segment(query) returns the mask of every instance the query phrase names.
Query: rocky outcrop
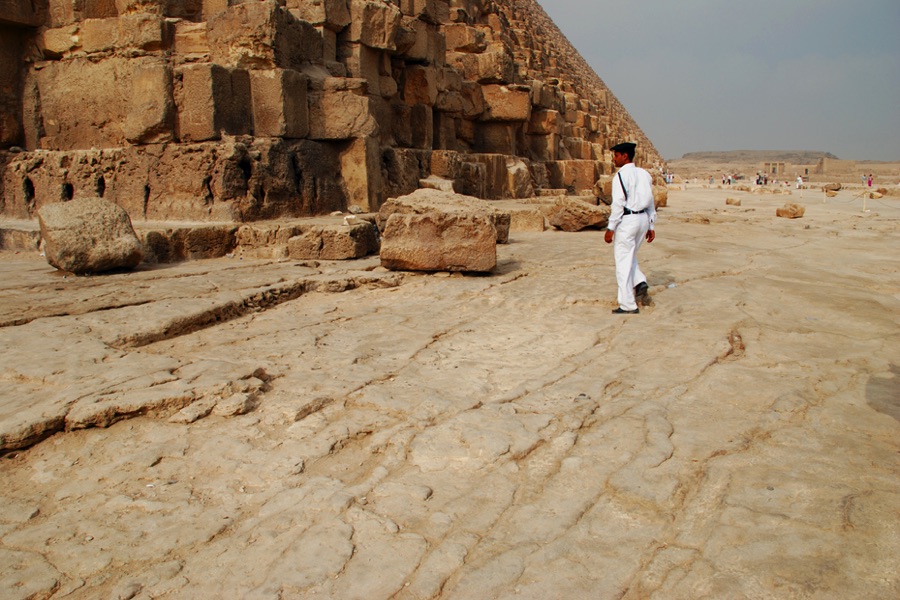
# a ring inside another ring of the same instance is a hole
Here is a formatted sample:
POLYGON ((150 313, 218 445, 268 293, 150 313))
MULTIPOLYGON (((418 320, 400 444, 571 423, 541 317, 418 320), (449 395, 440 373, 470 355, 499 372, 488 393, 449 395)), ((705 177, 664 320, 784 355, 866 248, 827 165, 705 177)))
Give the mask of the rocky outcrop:
POLYGON ((386 198, 412 193, 423 181, 446 180, 455 192, 487 199, 527 197, 549 188, 578 194, 591 189, 599 176, 613 172, 608 147, 625 138, 639 142, 638 163, 653 164, 660 157, 626 111, 534 0, 251 0, 239 3, 205 0, 185 3, 51 0, 47 3, 0 3, 0 211, 7 216, 32 219, 40 206, 74 198, 102 197, 123 207, 133 219, 239 221, 325 214, 338 210, 377 211, 386 198))

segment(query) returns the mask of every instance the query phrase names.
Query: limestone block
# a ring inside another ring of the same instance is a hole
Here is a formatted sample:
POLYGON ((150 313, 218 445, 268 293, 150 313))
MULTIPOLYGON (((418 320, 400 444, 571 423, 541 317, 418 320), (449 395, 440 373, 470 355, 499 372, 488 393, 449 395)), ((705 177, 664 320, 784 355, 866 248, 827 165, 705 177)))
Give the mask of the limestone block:
POLYGON ((78 46, 79 41, 78 32, 78 27, 74 25, 67 26, 49 29, 44 30, 40 35, 38 43, 41 50, 45 57, 50 59, 59 58, 71 51, 78 46))
POLYGON ((475 150, 480 153, 493 153, 507 155, 517 155, 518 136, 523 130, 518 124, 503 122, 489 122, 487 123, 479 123, 476 129, 475 150))
POLYGON ((428 149, 433 147, 434 124, 434 113, 432 107, 425 104, 416 104, 411 107, 410 114, 410 123, 412 135, 411 144, 413 148, 428 149))
POLYGON ((445 213, 486 216, 495 232, 495 243, 508 243, 510 217, 508 212, 496 208, 488 201, 466 195, 433 189, 418 189, 408 195, 396 198, 390 198, 380 207, 377 219, 377 223, 380 229, 384 230, 390 217, 396 214, 418 214, 445 213))
POLYGON ((309 131, 309 125, 307 99, 307 76, 292 70, 274 69, 272 70, 256 70, 250 72, 251 97, 254 134, 258 136, 293 138, 305 138, 309 131))
POLYGON ((392 270, 484 272, 491 271, 496 265, 496 232, 489 218, 485 215, 438 212, 429 212, 422 214, 393 214, 388 218, 383 234, 380 254, 382 267, 392 270))
POLYGON ((135 144, 160 143, 173 139, 175 119, 171 68, 164 62, 138 64, 132 76, 131 97, 128 114, 124 126, 124 132, 127 140, 135 144))
POLYGON ((557 134, 561 132, 562 126, 562 118, 558 111, 546 109, 533 110, 529 120, 527 131, 530 134, 557 134))
POLYGON ((517 206, 509 209, 511 217, 510 230, 518 232, 542 232, 546 230, 547 225, 545 215, 540 209, 535 207, 517 206))
POLYGON ((530 119, 532 106, 530 92, 527 88, 513 88, 503 85, 490 84, 482 87, 485 104, 485 110, 481 118, 487 121, 526 121, 530 119))
POLYGON ((515 66, 513 58, 510 54, 504 51, 495 51, 489 50, 483 53, 477 54, 447 51, 447 63, 460 71, 463 75, 464 79, 485 84, 493 83, 502 84, 510 83, 515 77, 515 66))
POLYGON ((346 65, 349 76, 354 78, 365 79, 367 82, 368 94, 380 94, 381 76, 390 72, 389 65, 384 65, 387 55, 381 51, 369 47, 360 43, 344 43, 337 48, 337 59, 346 65))
POLYGON ((375 134, 379 128, 372 111, 372 100, 366 95, 367 87, 365 79, 326 78, 321 89, 314 89, 310 92, 309 99, 310 139, 329 140, 360 138, 375 134))
POLYGON ((469 26, 463 23, 452 23, 444 25, 443 29, 447 51, 463 53, 480 53, 485 51, 488 45, 483 31, 479 29, 469 26))
POLYGON ((436 102, 438 93, 436 72, 434 68, 429 66, 415 65, 411 65, 406 68, 405 72, 403 94, 404 100, 409 104, 423 104, 429 106, 433 106, 436 102))
POLYGON ((655 204, 656 209, 667 207, 668 190, 667 186, 653 186, 653 192, 655 204))
POLYGON ((197 55, 208 55, 210 51, 207 35, 207 28, 206 23, 193 23, 189 21, 179 21, 174 25, 173 42, 173 49, 175 54, 184 56, 197 55))
POLYGON ((450 8, 448 0, 400 0, 400 9, 404 15, 412 16, 432 24, 440 24, 446 22, 449 18, 450 12, 450 8))
MULTIPOLYGON (((167 0, 113 0, 116 10, 119 15, 131 14, 141 12, 157 14, 163 14, 166 10, 168 4, 167 0)), ((92 0, 95 2, 108 3, 110 0, 92 0)))
POLYGON ((148 52, 155 52, 171 46, 173 33, 169 31, 169 23, 160 15, 145 13, 124 14, 117 20, 119 45, 126 48, 136 49, 148 52))
POLYGON ((396 36, 400 27, 402 14, 399 8, 388 2, 381 0, 349 0, 351 20, 348 33, 348 40, 362 43, 373 48, 392 51, 397 49, 396 36))
POLYGON ((219 139, 221 133, 236 134, 249 134, 251 122, 250 104, 251 94, 249 76, 245 71, 228 69, 215 64, 204 63, 187 65, 178 69, 181 81, 181 92, 177 97, 178 115, 178 138, 184 141, 201 141, 219 139))
MULTIPOLYGON (((435 66, 441 66, 445 63, 446 49, 445 39, 438 26, 417 19, 413 19, 408 22, 404 22, 404 29, 408 31, 411 36, 410 40, 403 46, 402 53, 407 59, 421 62, 435 66)), ((398 51, 402 50, 398 42, 398 51)))
POLYGON ((312 2, 305 0, 287 0, 285 6, 299 19, 316 26, 321 25, 334 32, 338 32, 351 23, 351 17, 347 0, 320 0, 312 2))
POLYGON ((41 24, 38 12, 36 11, 37 3, 31 2, 11 0, 5 0, 0 3, 0 22, 4 22, 16 25, 31 27, 35 27, 41 24))
POLYGON ((464 99, 461 93, 456 91, 439 91, 434 107, 437 110, 447 113, 462 114, 464 107, 464 99))
POLYGON ((510 193, 513 198, 529 198, 534 196, 534 190, 530 171, 526 163, 519 159, 507 158, 508 186, 510 193))
POLYGON ((562 141, 571 158, 575 160, 593 160, 593 149, 592 145, 581 137, 565 137, 562 141))
POLYGON ((555 161, 559 159, 559 149, 562 138, 557 134, 552 133, 544 135, 528 135, 527 140, 529 155, 532 160, 544 162, 551 161, 555 161))
MULTIPOLYGON (((47 0, 47 25, 52 28, 60 27, 72 24, 76 21, 76 9, 77 3, 72 0, 47 0)), ((25 3, 17 3, 20 9, 29 6, 25 3)), ((32 11, 34 5, 32 4, 32 11)))
POLYGON ((385 197, 397 197, 409 194, 421 187, 419 182, 431 175, 430 159, 432 154, 431 150, 420 150, 405 148, 389 148, 382 151, 382 166, 385 197))
POLYGON ((373 224, 353 217, 354 223, 348 224, 322 225, 305 226, 300 234, 290 239, 287 244, 287 254, 291 259, 316 260, 345 260, 361 258, 378 251, 378 241, 373 224))
POLYGON ((741 206, 741 199, 731 198, 726 198, 726 202, 725 200, 726 205, 733 206, 741 206))
POLYGON ((365 212, 375 211, 378 207, 382 188, 381 149, 378 140, 370 137, 366 137, 353 140, 346 149, 341 152, 339 156, 341 176, 347 195, 347 204, 359 207, 365 212))
POLYGON ((224 65, 252 69, 277 67, 300 70, 305 61, 321 62, 323 54, 322 37, 311 24, 298 20, 286 10, 281 8, 274 0, 265 0, 231 6, 224 12, 211 16, 207 24, 211 57, 214 62, 224 65))
POLYGON ((571 192, 592 189, 597 178, 596 165, 595 161, 581 160, 562 160, 547 164, 550 181, 550 187, 557 189, 565 189, 571 192))
POLYGON ((101 61, 94 62, 81 58, 60 62, 48 62, 41 69, 33 71, 33 79, 40 105, 43 133, 40 144, 43 149, 62 150, 96 147, 115 147, 126 143, 123 128, 130 108, 132 83, 132 73, 145 63, 154 59, 128 59, 112 57, 101 61))
POLYGON ((212 225, 188 226, 173 228, 141 230, 140 236, 145 254, 144 261, 150 263, 170 263, 188 260, 197 260, 219 258, 234 251, 236 244, 236 226, 229 224, 216 224, 212 225))
POLYGON ((38 214, 46 259, 53 266, 61 270, 78 274, 96 273, 123 268, 132 268, 138 265, 142 259, 142 246, 135 233, 130 220, 125 210, 108 201, 97 198, 45 205, 40 208, 38 214))
POLYGON ((113 50, 118 44, 119 27, 117 18, 110 18, 106 19, 85 19, 80 25, 78 37, 81 48, 84 52, 91 53, 107 51, 113 50))
MULTIPOLYGON (((598 206, 590 203, 585 199, 581 199, 577 197, 564 196, 557 199, 555 203, 549 210, 547 215, 550 223, 553 227, 569 232, 580 231, 589 227, 600 228, 606 227, 611 212, 610 207, 603 205, 598 206)), ((594 200, 592 196, 589 200, 594 200)))
POLYGON ((805 207, 794 203, 786 203, 783 207, 776 209, 776 216, 791 219, 804 217, 805 211, 805 207))
POLYGON ((483 91, 481 86, 474 82, 464 81, 460 91, 463 103, 463 116, 471 118, 479 116, 484 112, 485 107, 483 91))

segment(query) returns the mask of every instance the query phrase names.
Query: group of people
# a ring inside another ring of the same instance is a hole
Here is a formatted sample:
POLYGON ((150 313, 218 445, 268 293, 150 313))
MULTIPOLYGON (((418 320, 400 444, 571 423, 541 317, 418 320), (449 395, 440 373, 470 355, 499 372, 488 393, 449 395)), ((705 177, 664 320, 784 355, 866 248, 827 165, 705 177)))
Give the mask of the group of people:
POLYGON ((871 174, 867 175, 863 174, 861 175, 862 185, 865 186, 870 187, 870 189, 873 185, 873 175, 871 174))

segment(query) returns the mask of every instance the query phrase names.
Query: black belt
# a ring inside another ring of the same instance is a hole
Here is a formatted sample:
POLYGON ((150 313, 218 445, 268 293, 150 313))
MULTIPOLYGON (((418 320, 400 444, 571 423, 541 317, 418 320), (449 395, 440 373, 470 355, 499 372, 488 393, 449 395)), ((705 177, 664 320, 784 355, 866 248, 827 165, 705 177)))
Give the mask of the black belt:
POLYGON ((646 208, 638 211, 633 211, 627 208, 624 208, 624 215, 641 214, 645 213, 647 210, 646 208))

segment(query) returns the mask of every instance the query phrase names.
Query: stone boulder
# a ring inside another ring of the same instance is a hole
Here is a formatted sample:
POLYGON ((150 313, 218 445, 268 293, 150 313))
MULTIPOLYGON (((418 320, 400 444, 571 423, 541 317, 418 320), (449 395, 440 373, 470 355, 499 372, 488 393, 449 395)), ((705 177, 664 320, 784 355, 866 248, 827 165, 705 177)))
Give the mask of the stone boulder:
POLYGON ((497 233, 489 214, 439 211, 432 211, 419 214, 394 213, 388 217, 383 231, 380 257, 382 266, 391 270, 474 272, 489 272, 496 266, 497 259, 496 246, 497 233))
POLYGON ((138 265, 143 257, 143 249, 126 211, 117 205, 99 198, 92 198, 45 205, 38 210, 38 214, 45 255, 49 264, 61 270, 78 274, 97 273, 118 269, 130 269, 138 265))
POLYGON ((607 225, 611 211, 610 207, 603 205, 597 206, 576 197, 559 197, 548 211, 548 221, 554 227, 569 232, 576 232, 590 227, 603 228, 607 225))
POLYGON ((382 206, 378 214, 377 221, 380 230, 385 230, 389 217, 394 214, 424 214, 433 212, 487 216, 496 231, 496 243, 508 243, 511 218, 509 212, 500 210, 493 206, 490 202, 473 197, 442 190, 430 189, 418 189, 412 193, 398 198, 390 198, 382 206))
POLYGON ((360 258, 378 251, 378 241, 373 224, 355 217, 346 217, 345 224, 337 225, 316 225, 309 227, 303 227, 300 234, 289 239, 287 246, 288 256, 293 259, 344 260, 360 258))
POLYGON ((783 207, 776 209, 776 216, 790 219, 803 217, 805 210, 804 206, 792 203, 786 203, 783 207))
POLYGON ((832 191, 836 192, 841 190, 843 186, 839 183, 829 183, 824 185, 822 189, 827 192, 828 191, 832 191))
POLYGON ((726 198, 726 205, 735 206, 741 206, 741 200, 739 199, 728 197, 730 198, 726 198))

